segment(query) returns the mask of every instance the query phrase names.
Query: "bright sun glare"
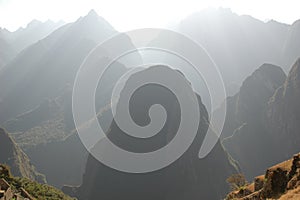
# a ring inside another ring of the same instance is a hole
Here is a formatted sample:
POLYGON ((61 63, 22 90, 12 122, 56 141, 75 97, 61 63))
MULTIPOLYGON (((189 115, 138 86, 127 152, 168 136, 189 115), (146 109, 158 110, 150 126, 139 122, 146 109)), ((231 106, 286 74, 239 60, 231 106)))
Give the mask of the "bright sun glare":
POLYGON ((282 1, 267 0, 263 1, 259 0, 177 0, 153 0, 149 1, 135 0, 79 0, 76 1, 68 0, 0 0, 0 27, 4 27, 12 31, 21 26, 24 26, 33 19, 37 19, 43 21, 50 19, 55 21, 59 20, 63 20, 67 22, 71 22, 75 20, 80 16, 84 15, 91 9, 95 9, 99 15, 103 16, 107 20, 119 31, 124 31, 136 28, 149 27, 161 27, 181 19, 187 15, 200 10, 210 7, 216 8, 221 7, 230 8, 238 14, 247 14, 262 20, 274 19, 281 22, 290 23, 300 18, 300 12, 298 11, 297 0, 288 0, 282 1))

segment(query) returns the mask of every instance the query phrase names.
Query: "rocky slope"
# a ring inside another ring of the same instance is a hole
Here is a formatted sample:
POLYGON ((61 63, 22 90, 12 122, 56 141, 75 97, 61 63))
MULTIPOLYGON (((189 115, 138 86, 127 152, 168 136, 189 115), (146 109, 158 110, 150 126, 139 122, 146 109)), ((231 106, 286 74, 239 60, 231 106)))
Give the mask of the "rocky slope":
POLYGON ((275 93, 268 103, 267 110, 265 114, 265 122, 270 135, 274 135, 274 145, 276 146, 281 145, 279 146, 285 150, 281 152, 278 152, 280 156, 286 159, 291 155, 299 151, 299 147, 298 145, 300 141, 299 135, 300 125, 300 59, 298 59, 291 69, 287 78, 285 82, 275 93))
POLYGON ((41 184, 35 181, 25 178, 20 177, 12 176, 10 170, 10 166, 0 164, 0 177, 3 182, 5 182, 6 188, 8 185, 9 189, 7 187, 6 190, 6 195, 8 196, 4 197, 4 199, 8 199, 29 200, 27 199, 34 200, 72 200, 72 198, 68 196, 59 190, 53 187, 46 184, 41 184))
POLYGON ((261 116, 264 109, 267 103, 277 89, 285 82, 286 76, 282 69, 280 67, 270 64, 263 64, 249 76, 245 79, 237 94, 231 97, 227 97, 227 112, 225 124, 221 137, 223 139, 231 136, 236 128, 241 126, 245 123, 257 124, 257 121, 260 121, 261 116))
POLYGON ((4 129, 0 128, 0 163, 8 165, 11 167, 11 171, 13 175, 27 178, 41 182, 45 182, 45 177, 41 174, 40 174, 36 171, 34 166, 31 163, 28 157, 9 136, 4 129))
POLYGON ((20 54, 8 65, 4 68, 0 74, 0 88, 1 92, 0 111, 8 116, 0 115, 0 123, 15 117, 36 107, 46 99, 53 99, 60 95, 63 90, 67 87, 72 87, 76 74, 83 60, 90 51, 99 43, 116 32, 104 19, 100 17, 92 10, 89 14, 84 17, 79 18, 76 22, 64 25, 44 39, 39 41, 25 50, 20 54))
POLYGON ((238 93, 234 96, 227 99, 227 113, 224 128, 221 137, 223 140, 223 144, 225 148, 239 164, 242 171, 248 179, 252 179, 256 175, 262 173, 265 168, 275 162, 276 155, 273 154, 271 149, 266 149, 265 147, 269 140, 263 120, 264 113, 266 109, 269 98, 273 95, 277 88, 281 86, 284 83, 286 76, 280 67, 268 64, 264 64, 250 76, 245 80, 238 93), (254 168, 252 163, 258 163, 254 168))
MULTIPOLYGON (((226 178, 236 171, 226 153, 219 142, 216 145, 212 151, 205 159, 198 159, 198 153, 204 137, 208 129, 208 114, 198 95, 199 106, 201 114, 201 118, 197 135, 192 145, 182 157, 169 166, 163 169, 154 172, 142 174, 133 174, 117 171, 102 164, 90 155, 87 163, 82 185, 77 188, 64 187, 63 190, 72 196, 76 196, 80 199, 130 199, 134 200, 141 199, 149 200, 156 199, 209 199, 213 200, 222 198, 228 189, 226 182, 226 178)), ((174 94, 164 87, 159 86, 155 84, 149 84, 134 94, 130 103, 132 118, 140 125, 150 123, 146 113, 150 106, 154 104, 160 104, 165 108, 168 116, 166 123, 159 133, 153 137, 142 140, 128 136, 119 128, 115 121, 113 121, 107 134, 110 140, 117 145, 130 151, 139 152, 147 152, 165 145, 173 138, 176 133, 180 119, 180 111, 178 103, 174 94)), ((142 76, 149 70, 156 70, 157 66, 134 74, 130 78, 126 85, 135 83, 136 78, 142 76)), ((168 70, 171 74, 176 72, 163 66, 159 66, 168 70)), ((97 145, 101 145, 101 140, 97 145)), ((170 75, 168 78, 173 79, 170 75)))
POLYGON ((234 191, 227 195, 227 200, 235 199, 236 200, 258 200, 269 199, 288 200, 286 199, 296 200, 300 198, 300 193, 299 195, 300 187, 300 154, 295 154, 293 158, 271 167, 267 169, 265 175, 260 176, 256 177, 253 183, 242 188, 236 191, 234 191))
MULTIPOLYGON (((0 88, 1 92, 0 96, 0 122, 11 134, 14 139, 27 153, 34 165, 49 178, 49 183, 57 187, 67 184, 77 185, 81 183, 81 178, 86 162, 87 154, 85 149, 76 135, 72 112, 72 89, 76 74, 85 57, 99 42, 103 41, 113 34, 117 33, 114 28, 94 11, 92 10, 85 16, 79 18, 76 22, 64 25, 42 40, 29 47, 16 57, 13 62, 6 66, 0 74, 0 88), (47 156, 52 159, 44 159, 45 151, 47 156), (60 162, 60 166, 55 164, 60 162), (1 113, 6 113, 6 116, 1 113)), ((100 110, 110 102, 108 98, 111 93, 114 83, 126 70, 125 66, 116 62, 105 74, 106 78, 103 83, 99 83, 97 95, 97 110, 100 110)), ((125 47, 132 44, 128 37, 123 44, 119 44, 125 47)))
MULTIPOLYGON (((300 97, 299 92, 299 59, 292 68, 287 78, 284 81, 284 75, 281 71, 280 81, 272 86, 271 82, 260 82, 255 76, 249 79, 245 83, 252 79, 252 86, 258 86, 252 90, 248 90, 242 87, 238 95, 244 94, 244 100, 240 96, 233 98, 236 103, 229 103, 228 119, 225 126, 224 132, 224 136, 230 136, 223 140, 223 144, 226 150, 231 154, 234 159, 238 161, 242 171, 248 179, 252 179, 256 175, 262 173, 265 168, 288 158, 295 153, 299 151, 299 116, 299 101, 300 97), (251 163, 256 163, 255 167, 251 163), (282 83, 279 88, 280 82, 282 83)), ((263 80, 268 80, 264 74, 263 80)), ((272 77, 276 77, 273 73, 272 77)))
POLYGON ((87 157, 87 152, 81 143, 76 133, 71 110, 70 103, 65 101, 70 97, 70 92, 66 92, 65 97, 61 96, 53 100, 49 100, 45 101, 36 108, 19 116, 12 120, 7 121, 3 126, 11 132, 11 136, 26 153, 30 158, 31 161, 39 171, 47 176, 47 182, 59 188, 63 186, 63 184, 77 184, 81 183, 81 175, 84 171, 87 157), (58 165, 54 163, 60 163, 58 165))

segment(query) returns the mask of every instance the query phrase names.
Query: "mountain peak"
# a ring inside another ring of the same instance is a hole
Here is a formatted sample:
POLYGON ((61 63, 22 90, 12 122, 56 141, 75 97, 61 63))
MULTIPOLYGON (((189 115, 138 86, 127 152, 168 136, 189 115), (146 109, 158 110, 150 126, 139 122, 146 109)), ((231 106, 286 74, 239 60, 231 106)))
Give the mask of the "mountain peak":
POLYGON ((88 13, 88 15, 98 15, 96 11, 93 9, 91 9, 88 13))
POLYGON ((255 91, 259 91, 263 85, 265 87, 272 93, 281 85, 283 84, 286 78, 286 76, 284 72, 281 68, 281 67, 271 64, 266 63, 262 65, 257 69, 248 77, 246 79, 243 83, 240 89, 242 92, 248 91, 248 92, 253 90, 255 91))
POLYGON ((93 9, 91 9, 86 16, 87 17, 97 17, 98 19, 99 16, 95 10, 93 9))
POLYGON ((36 25, 42 24, 42 22, 38 20, 35 19, 33 20, 32 21, 28 23, 26 28, 31 27, 38 26, 36 25))

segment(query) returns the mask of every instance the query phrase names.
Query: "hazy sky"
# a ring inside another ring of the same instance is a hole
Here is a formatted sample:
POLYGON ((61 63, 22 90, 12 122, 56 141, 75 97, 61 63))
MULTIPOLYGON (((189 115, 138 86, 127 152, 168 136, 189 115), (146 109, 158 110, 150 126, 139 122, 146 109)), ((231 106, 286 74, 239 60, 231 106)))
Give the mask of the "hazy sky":
POLYGON ((33 19, 37 19, 43 21, 50 19, 56 21, 61 19, 67 22, 71 22, 84 15, 92 8, 96 10, 98 14, 102 16, 110 22, 117 30, 122 31, 144 27, 159 27, 182 18, 187 15, 200 10, 210 7, 220 7, 231 8, 232 11, 241 14, 248 14, 265 21, 271 19, 286 23, 291 23, 300 18, 300 14, 299 10, 300 4, 299 0, 220 0, 131 0, 0 0, 0 27, 4 27, 12 31, 21 26, 24 26, 33 19))

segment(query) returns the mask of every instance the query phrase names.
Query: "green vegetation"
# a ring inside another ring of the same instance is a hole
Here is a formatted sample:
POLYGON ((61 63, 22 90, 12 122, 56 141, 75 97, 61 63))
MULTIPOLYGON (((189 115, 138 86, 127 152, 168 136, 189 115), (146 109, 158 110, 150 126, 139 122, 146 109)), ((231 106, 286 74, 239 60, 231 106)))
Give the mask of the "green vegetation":
POLYGON ((44 184, 40 184, 34 181, 30 180, 26 178, 14 177, 11 174, 8 166, 4 165, 0 165, 0 178, 4 178, 11 186, 12 188, 15 192, 19 192, 21 188, 24 188, 30 195, 39 200, 73 200, 73 198, 69 197, 59 190, 51 186, 44 184))
POLYGON ((227 181, 227 182, 230 186, 232 190, 233 191, 238 190, 245 189, 248 184, 246 180, 244 175, 242 174, 234 174, 229 177, 228 177, 226 181, 227 181))

